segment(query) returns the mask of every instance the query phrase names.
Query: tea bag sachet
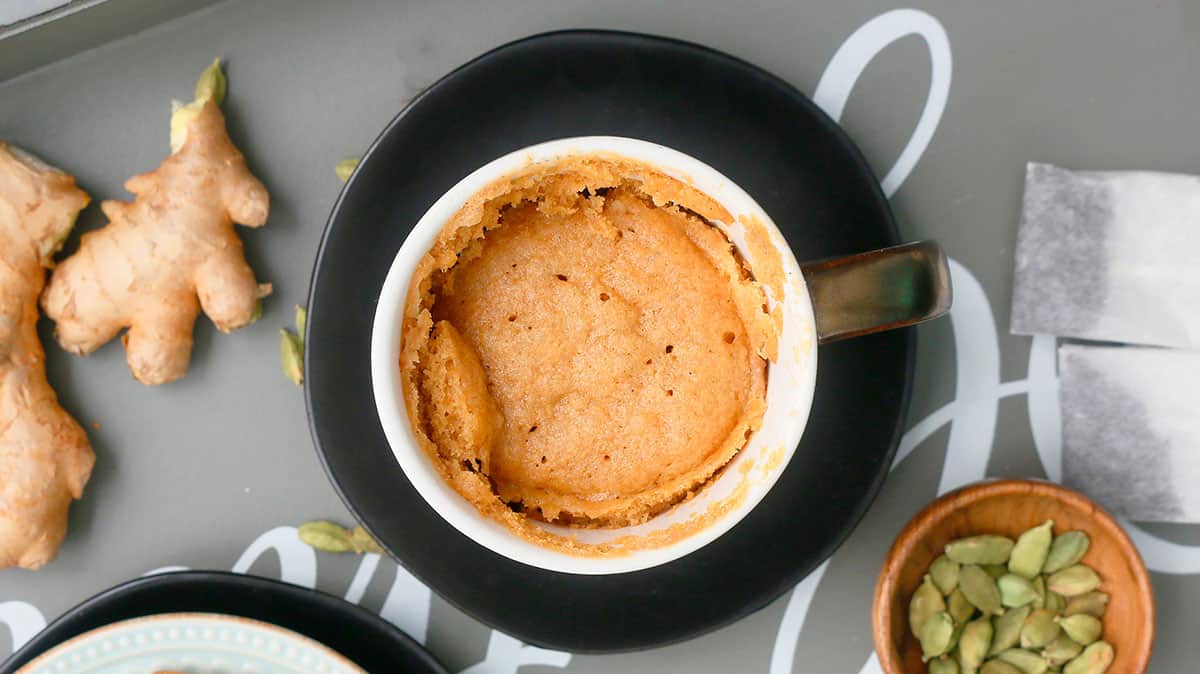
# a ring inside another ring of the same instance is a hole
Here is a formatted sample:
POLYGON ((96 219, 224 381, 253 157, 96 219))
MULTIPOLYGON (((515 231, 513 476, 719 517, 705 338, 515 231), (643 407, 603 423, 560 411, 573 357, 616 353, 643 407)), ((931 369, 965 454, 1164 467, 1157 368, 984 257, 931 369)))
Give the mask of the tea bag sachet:
POLYGON ((1200 522, 1200 409, 1196 392, 1200 382, 1200 351, 1135 347, 1066 344, 1059 348, 1060 399, 1063 427, 1063 483, 1083 492, 1113 512, 1139 521, 1200 522))
POLYGON ((1029 163, 1026 172, 1023 211, 1018 234, 1011 329, 1014 334, 1047 334, 1123 343, 1200 348, 1200 176, 1147 172, 1071 171, 1047 164, 1029 163))

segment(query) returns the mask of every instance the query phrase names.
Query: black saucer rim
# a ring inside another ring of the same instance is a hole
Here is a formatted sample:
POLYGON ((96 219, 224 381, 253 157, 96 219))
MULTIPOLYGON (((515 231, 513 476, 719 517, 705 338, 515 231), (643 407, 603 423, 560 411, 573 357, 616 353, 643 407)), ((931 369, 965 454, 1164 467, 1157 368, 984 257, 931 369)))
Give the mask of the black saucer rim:
MULTIPOLYGON (((609 654, 634 652, 685 642, 726 627, 760 610, 792 589, 832 556, 856 530, 878 496, 905 431, 904 422, 911 404, 917 348, 917 331, 913 327, 892 331, 904 339, 903 377, 896 406, 897 420, 882 456, 884 468, 878 471, 871 481, 860 504, 851 511, 842 530, 828 541, 810 564, 796 567, 792 573, 781 575, 773 590, 761 592, 759 598, 696 630, 670 638, 648 640, 620 648, 603 647, 592 648, 576 643, 565 644, 530 633, 512 624, 504 624, 488 619, 444 592, 398 554, 372 530, 391 558, 424 584, 446 603, 492 629, 508 633, 529 644, 581 654, 609 654)), ((808 108, 813 117, 857 166, 865 188, 871 192, 886 230, 889 247, 903 242, 888 199, 859 147, 842 128, 795 86, 770 72, 745 60, 710 47, 671 37, 620 30, 581 28, 538 33, 497 46, 455 68, 412 98, 382 130, 362 156, 361 164, 367 164, 376 150, 428 95, 464 71, 487 62, 511 49, 525 46, 530 43, 567 37, 606 38, 652 42, 693 51, 706 57, 720 60, 791 93, 796 102, 808 108)), ((315 450, 332 487, 345 505, 370 532, 371 527, 334 472, 319 438, 311 387, 304 386, 306 415, 315 450)), ((330 210, 313 265, 308 295, 309 307, 314 303, 320 270, 325 260, 332 230, 348 194, 354 189, 357 173, 345 185, 330 210)), ((558 573, 526 566, 533 575, 558 573)), ((305 351, 306 372, 312 352, 305 351)), ((724 536, 737 536, 736 527, 724 536)))
MULTIPOLYGON (((130 595, 146 591, 168 591, 172 587, 191 584, 208 584, 225 589, 262 591, 298 605, 308 604, 314 610, 332 610, 362 626, 373 630, 373 636, 385 638, 426 667, 426 674, 449 674, 448 670, 422 645, 375 613, 326 592, 260 576, 213 570, 178 570, 134 578, 103 590, 84 600, 62 614, 0 664, 0 674, 11 674, 42 654, 72 638, 100 628, 76 629, 75 624, 88 619, 94 614, 117 610, 114 606, 130 595)), ((171 610, 152 610, 122 617, 104 624, 156 615, 203 612, 249 618, 295 632, 331 648, 353 662, 359 663, 353 654, 329 646, 323 638, 293 625, 282 624, 245 614, 249 609, 232 607, 219 611, 182 608, 171 610)), ((231 601, 240 601, 235 593, 231 601)))

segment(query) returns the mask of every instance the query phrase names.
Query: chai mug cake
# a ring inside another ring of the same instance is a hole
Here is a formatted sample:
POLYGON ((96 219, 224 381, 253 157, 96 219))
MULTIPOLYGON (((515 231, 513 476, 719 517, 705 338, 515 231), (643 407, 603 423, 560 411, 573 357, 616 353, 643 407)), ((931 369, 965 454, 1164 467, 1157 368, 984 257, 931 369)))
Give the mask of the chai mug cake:
POLYGON ((780 312, 768 300, 759 279, 782 276, 780 269, 750 269, 717 223, 731 223, 731 215, 709 195, 644 163, 614 155, 588 154, 533 164, 495 180, 474 194, 443 227, 411 276, 404 308, 400 351, 401 387, 413 434, 446 482, 480 512, 530 541, 577 554, 605 554, 621 545, 582 545, 541 523, 581 528, 608 528, 638 525, 691 498, 714 480, 761 426, 765 409, 768 365, 776 356, 780 312))

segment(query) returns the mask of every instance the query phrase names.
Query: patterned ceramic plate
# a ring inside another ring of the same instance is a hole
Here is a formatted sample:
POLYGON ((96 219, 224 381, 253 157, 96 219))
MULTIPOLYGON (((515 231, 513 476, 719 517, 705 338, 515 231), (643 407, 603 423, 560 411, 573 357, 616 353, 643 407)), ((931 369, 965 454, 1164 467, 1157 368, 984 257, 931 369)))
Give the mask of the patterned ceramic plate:
POLYGON ((50 650, 21 669, 17 674, 151 674, 162 671, 201 674, 366 674, 363 670, 340 654, 309 638, 268 623, 228 615, 197 613, 179 613, 148 616, 111 624, 80 635, 50 650))

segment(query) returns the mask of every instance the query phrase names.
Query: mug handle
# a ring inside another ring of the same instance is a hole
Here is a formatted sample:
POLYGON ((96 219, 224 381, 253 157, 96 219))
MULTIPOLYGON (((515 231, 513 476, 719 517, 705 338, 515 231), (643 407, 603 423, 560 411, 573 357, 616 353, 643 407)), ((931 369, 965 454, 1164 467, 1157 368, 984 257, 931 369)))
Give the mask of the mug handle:
POLYGON ((800 264, 813 305, 818 343, 822 344, 916 324, 943 316, 952 304, 952 291, 947 258, 938 244, 932 241, 923 241, 848 256, 800 264))

